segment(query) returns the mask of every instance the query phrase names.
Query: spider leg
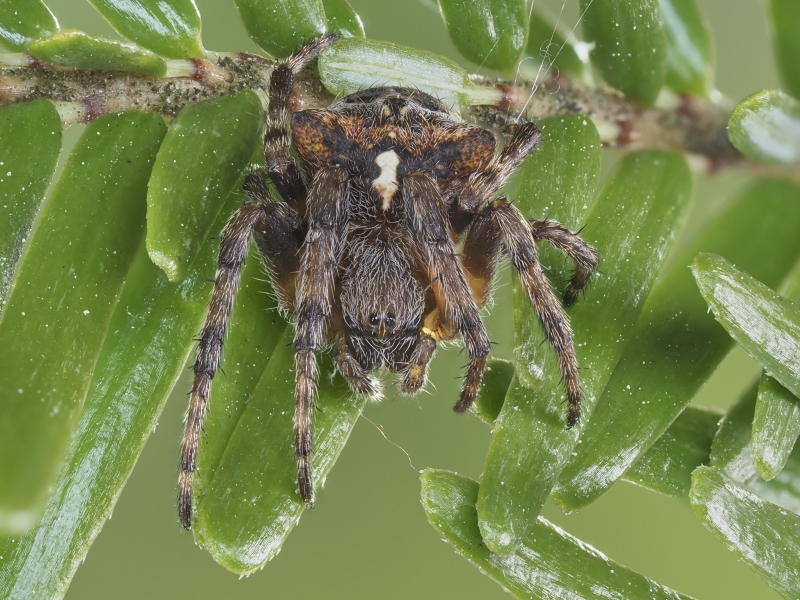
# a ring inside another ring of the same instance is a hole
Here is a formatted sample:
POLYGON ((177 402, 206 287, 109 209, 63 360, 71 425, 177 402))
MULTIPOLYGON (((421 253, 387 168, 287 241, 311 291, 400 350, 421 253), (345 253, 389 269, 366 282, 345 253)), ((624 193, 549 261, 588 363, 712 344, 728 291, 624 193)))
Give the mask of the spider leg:
POLYGON ((455 412, 465 412, 474 401, 481 384, 487 356, 490 351, 490 342, 469 287, 465 274, 450 235, 445 206, 438 185, 430 174, 414 172, 403 180, 403 194, 410 231, 419 256, 426 261, 435 297, 444 321, 453 324, 463 338, 469 357, 467 374, 459 400, 454 407, 455 412))
POLYGON ((407 367, 403 373, 402 386, 402 391, 407 394, 415 394, 424 386, 427 379, 427 375, 428 365, 434 354, 436 347, 436 342, 433 336, 422 334, 419 338, 410 359, 407 367))
POLYGON ((461 258, 473 296, 478 307, 482 308, 488 303, 492 296, 492 287, 499 262, 505 255, 505 247, 497 225, 492 218, 492 211, 485 208, 475 216, 464 240, 461 258))
POLYGON ((291 139, 289 133, 290 127, 291 95, 296 75, 323 50, 331 45, 339 36, 335 33, 329 33, 302 48, 275 68, 271 75, 269 85, 269 102, 267 124, 264 140, 264 150, 269 176, 282 198, 303 215, 305 211, 306 187, 299 169, 290 156, 291 139))
POLYGON ((263 227, 256 228, 253 236, 269 273, 273 289, 278 298, 280 307, 290 313, 295 310, 296 281, 300 258, 299 250, 302 243, 302 219, 288 204, 276 201, 269 188, 266 169, 259 168, 250 172, 245 179, 244 188, 249 197, 263 205, 270 218, 265 221, 263 227))
POLYGON ((589 282, 592 275, 598 263, 598 257, 596 249, 582 240, 579 236, 557 222, 532 220, 530 224, 532 234, 535 241, 546 240, 554 247, 565 254, 575 262, 576 267, 564 296, 564 305, 568 307, 573 305, 581 292, 589 282))
POLYGON ((534 123, 528 122, 522 124, 502 150, 483 171, 471 176, 462 190, 458 191, 458 200, 461 210, 475 214, 483 203, 495 194, 524 159, 538 144, 541 138, 541 133, 534 123))
POLYGON ((326 167, 317 172, 311 187, 308 200, 308 215, 309 229, 301 251, 301 260, 297 283, 297 318, 294 345, 296 352, 295 418, 294 423, 299 488, 302 499, 309 507, 313 505, 313 484, 309 459, 311 450, 311 412, 318 379, 316 353, 325 344, 325 326, 331 312, 332 298, 342 247, 346 235, 348 183, 348 173, 340 167, 326 167))
POLYGON ((210 305, 199 343, 199 347, 194 367, 194 380, 181 450, 178 504, 180 522, 185 529, 191 528, 193 474, 196 466, 196 455, 200 432, 208 403, 212 380, 219 365, 221 351, 226 329, 247 250, 250 236, 254 230, 263 226, 267 216, 264 205, 256 202, 248 202, 236 211, 225 228, 221 237, 218 265, 210 305))
POLYGON ((345 337, 341 335, 336 342, 336 346, 335 359, 339 370, 347 379, 351 389, 355 394, 372 398, 376 398, 379 394, 379 390, 375 381, 363 368, 352 354, 347 344, 345 337))
POLYGON ((503 250, 507 253, 536 312, 546 338, 555 350, 563 377, 569 403, 568 428, 574 426, 580 418, 582 389, 571 329, 567 317, 540 266, 531 229, 521 212, 506 199, 501 197, 488 204, 476 217, 464 243, 464 265, 477 292, 485 295, 494 275, 494 268, 503 250))

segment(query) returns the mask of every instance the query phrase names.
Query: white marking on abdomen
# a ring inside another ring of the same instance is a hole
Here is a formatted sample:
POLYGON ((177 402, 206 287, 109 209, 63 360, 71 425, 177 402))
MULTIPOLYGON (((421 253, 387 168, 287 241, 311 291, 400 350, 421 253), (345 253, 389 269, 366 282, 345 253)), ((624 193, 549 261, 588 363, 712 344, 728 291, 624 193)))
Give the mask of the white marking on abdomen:
POLYGON ((397 179, 397 170, 400 160, 397 154, 392 150, 388 150, 378 155, 374 162, 380 167, 381 171, 378 177, 371 183, 383 200, 382 206, 382 210, 386 211, 390 208, 393 196, 398 189, 397 179))

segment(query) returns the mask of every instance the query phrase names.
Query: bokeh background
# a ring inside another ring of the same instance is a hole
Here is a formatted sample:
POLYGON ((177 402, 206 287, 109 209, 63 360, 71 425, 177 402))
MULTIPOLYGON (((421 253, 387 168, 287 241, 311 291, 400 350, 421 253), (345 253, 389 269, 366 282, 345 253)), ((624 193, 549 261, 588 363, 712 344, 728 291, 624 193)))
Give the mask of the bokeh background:
MULTIPOLYGON (((146 598, 157 599, 277 598, 366 599, 488 599, 509 597, 495 584, 454 552, 427 523, 419 501, 418 470, 428 467, 447 468, 478 479, 489 442, 490 430, 474 416, 454 416, 450 407, 457 396, 463 358, 453 349, 439 353, 434 362, 429 393, 410 400, 390 393, 382 403, 369 406, 318 497, 317 509, 306 512, 279 555, 260 572, 242 580, 218 566, 178 525, 175 508, 177 459, 189 380, 180 381, 114 511, 66 594, 69 600, 146 598)), ((686 501, 664 497, 622 482, 593 505, 571 516, 548 504, 544 516, 621 563, 682 592, 707 600, 778 599, 777 595, 700 525, 686 501)), ((716 43, 718 90, 735 100, 778 83, 771 53, 767 20, 762 2, 747 0, 699 0, 712 26, 716 43)), ((349 0, 363 20, 368 36, 427 49, 458 61, 472 72, 476 69, 459 56, 430 0, 349 0)), ((203 17, 204 46, 215 51, 257 50, 244 31, 232 0, 196 0, 203 17)), ((694 402, 726 408, 757 371, 756 365, 739 350, 733 353, 694 402)), ((732 173, 697 182, 695 208, 684 239, 699 228, 747 183, 746 174, 732 173)), ((118 37, 84 0, 47 0, 63 27, 77 27, 90 33, 118 37)), ((511 323, 506 270, 488 322, 497 357, 511 358, 511 323)), ((578 16, 577 0, 566 0, 565 17, 572 24, 578 16)), ((67 131, 67 148, 79 137, 80 125, 67 131)), ((604 158, 604 172, 615 159, 610 152, 604 158)), ((561 0, 545 1, 557 13, 561 0)))

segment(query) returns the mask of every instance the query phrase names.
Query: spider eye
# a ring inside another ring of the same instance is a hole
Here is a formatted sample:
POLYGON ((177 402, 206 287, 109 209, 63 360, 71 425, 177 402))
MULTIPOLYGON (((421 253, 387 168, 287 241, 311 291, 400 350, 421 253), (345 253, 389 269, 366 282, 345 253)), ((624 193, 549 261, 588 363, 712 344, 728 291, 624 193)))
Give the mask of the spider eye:
POLYGON ((392 313, 387 313, 385 317, 386 326, 390 328, 394 327, 396 320, 396 316, 392 313))
POLYGON ((344 317, 345 324, 348 328, 352 329, 356 329, 357 328, 357 324, 355 320, 352 315, 348 314, 347 313, 344 317))
POLYGON ((376 327, 379 325, 380 321, 379 315, 376 313, 372 313, 369 318, 369 324, 374 327, 376 327))

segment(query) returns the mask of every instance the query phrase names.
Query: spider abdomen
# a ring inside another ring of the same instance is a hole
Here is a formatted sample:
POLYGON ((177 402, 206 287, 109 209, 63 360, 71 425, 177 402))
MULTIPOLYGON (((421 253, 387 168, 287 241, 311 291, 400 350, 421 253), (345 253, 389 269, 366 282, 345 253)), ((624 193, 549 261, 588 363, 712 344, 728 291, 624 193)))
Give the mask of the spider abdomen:
POLYGON ((361 93, 346 97, 325 110, 308 110, 292 114, 291 126, 293 143, 309 174, 325 166, 342 166, 355 176, 366 176, 372 181, 379 178, 388 159, 396 163, 393 168, 398 182, 408 175, 419 172, 431 173, 443 189, 463 175, 484 169, 491 161, 496 151, 496 139, 490 131, 463 123, 429 95, 419 91, 401 88, 377 88, 369 94, 361 93))

